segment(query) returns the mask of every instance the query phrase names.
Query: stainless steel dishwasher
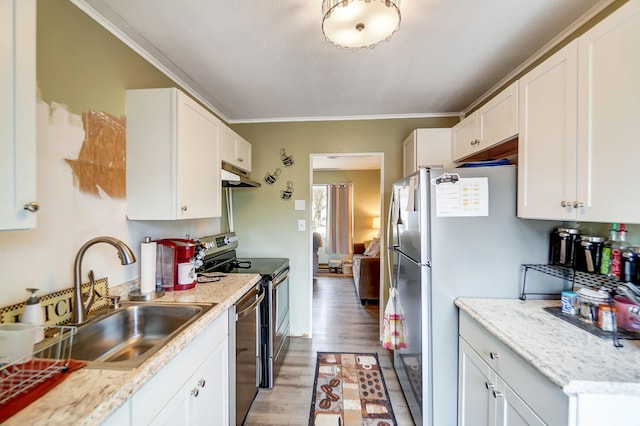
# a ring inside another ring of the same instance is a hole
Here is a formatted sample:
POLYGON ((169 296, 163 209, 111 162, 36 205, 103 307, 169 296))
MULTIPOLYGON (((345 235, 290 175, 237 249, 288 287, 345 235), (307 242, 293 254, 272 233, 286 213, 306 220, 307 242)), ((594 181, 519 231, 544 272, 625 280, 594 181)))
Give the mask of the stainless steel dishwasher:
POLYGON ((230 424, 242 425, 244 421, 258 390, 260 371, 260 353, 258 349, 258 331, 260 327, 258 309, 264 298, 265 291, 259 283, 240 298, 236 304, 230 308, 229 323, 229 348, 235 348, 235 353, 230 353, 229 359, 230 407, 230 424))

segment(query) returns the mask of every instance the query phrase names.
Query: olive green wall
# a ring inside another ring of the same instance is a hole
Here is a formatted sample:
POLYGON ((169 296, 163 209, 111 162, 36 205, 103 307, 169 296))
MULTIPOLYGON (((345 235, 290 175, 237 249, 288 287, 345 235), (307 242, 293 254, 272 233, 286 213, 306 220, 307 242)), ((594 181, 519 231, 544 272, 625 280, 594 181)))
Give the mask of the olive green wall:
MULTIPOLYGON (((130 246, 139 259, 141 240, 147 235, 155 238, 201 236, 226 230, 226 221, 220 218, 184 221, 127 221, 124 198, 112 198, 103 193, 91 194, 81 192, 65 159, 77 159, 85 136, 81 114, 88 111, 105 112, 119 118, 125 115, 125 92, 130 88, 177 86, 171 80, 67 0, 37 0, 37 23, 36 74, 39 91, 37 107, 36 142, 37 175, 36 180, 37 200, 40 204, 37 227, 33 230, 0 232, 2 282, 0 282, 0 307, 24 301, 27 295, 24 289, 29 287, 38 288, 41 295, 73 287, 73 263, 78 250, 87 240, 100 235, 109 235, 120 239, 130 246)), ((107 277, 111 286, 134 281, 140 277, 140 264, 121 266, 112 248, 101 243, 91 248, 84 260, 83 271, 94 270, 97 278, 107 277)))
MULTIPOLYGON (((337 170, 335 171, 313 171, 313 184, 351 183, 353 186, 353 242, 361 242, 369 240, 378 235, 380 229, 372 229, 372 217, 378 216, 383 220, 384 215, 382 211, 381 201, 380 180, 380 170, 337 170)), ((324 247, 319 248, 319 263, 327 263, 327 259, 338 258, 350 258, 350 256, 334 254, 327 255, 324 251, 324 247)))
POLYGON ((240 253, 289 258, 291 263, 291 297, 292 335, 308 334, 311 330, 312 275, 311 270, 311 232, 310 228, 303 232, 297 230, 297 219, 305 219, 308 226, 310 222, 310 195, 312 180, 310 165, 310 154, 364 152, 382 153, 384 157, 382 172, 383 192, 383 205, 387 206, 389 199, 389 189, 392 183, 402 177, 402 142, 413 129, 424 127, 451 127, 459 121, 458 116, 446 118, 403 119, 375 120, 237 124, 232 126, 239 134, 251 142, 253 153, 253 178, 260 180, 268 172, 273 172, 277 167, 282 170, 279 180, 272 186, 266 184, 256 189, 235 189, 233 193, 235 230, 241 241, 240 253), (294 184, 292 200, 283 202, 280 198, 280 191, 285 188, 287 180, 294 184), (284 167, 280 159, 281 148, 294 157, 295 163, 292 167, 284 167), (305 200, 306 207, 304 211, 294 210, 294 201, 305 200))
POLYGON ((70 112, 79 114, 89 109, 107 112, 116 116, 123 116, 125 112, 125 90, 131 88, 176 87, 175 83, 139 55, 67 0, 37 0, 37 78, 43 101, 49 103, 53 101, 65 104, 70 112))

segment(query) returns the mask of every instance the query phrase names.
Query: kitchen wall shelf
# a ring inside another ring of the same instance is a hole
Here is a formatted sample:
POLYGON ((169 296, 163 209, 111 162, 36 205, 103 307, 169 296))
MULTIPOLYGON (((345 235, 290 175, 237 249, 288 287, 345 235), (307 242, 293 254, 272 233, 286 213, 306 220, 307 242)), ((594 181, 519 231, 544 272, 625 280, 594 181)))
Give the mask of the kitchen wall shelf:
POLYGON ((559 299, 560 293, 531 292, 526 290, 527 274, 530 270, 538 272, 567 281, 572 285, 565 287, 566 290, 578 287, 598 288, 603 287, 614 290, 619 293, 618 288, 620 281, 616 278, 610 278, 603 275, 578 271, 570 267, 559 266, 555 265, 537 264, 522 264, 524 270, 523 277, 522 293, 519 299, 526 300, 527 296, 533 295, 550 296, 557 296, 559 299))
MULTIPOLYGON (((582 320, 579 315, 574 315, 563 313, 561 307, 545 307, 543 310, 557 317, 598 337, 605 339, 612 339, 613 333, 614 332, 602 330, 592 323, 588 323, 582 320)), ((640 333, 629 331, 623 329, 619 329, 615 332, 617 333, 617 338, 627 340, 640 340, 640 333)))

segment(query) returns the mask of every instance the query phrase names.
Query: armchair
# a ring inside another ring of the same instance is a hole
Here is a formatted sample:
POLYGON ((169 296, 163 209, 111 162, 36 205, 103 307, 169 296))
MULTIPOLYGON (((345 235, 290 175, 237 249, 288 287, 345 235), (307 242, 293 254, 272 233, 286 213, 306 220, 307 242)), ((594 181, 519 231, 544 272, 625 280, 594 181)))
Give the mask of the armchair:
POLYGON ((380 261, 379 252, 372 256, 365 254, 365 247, 364 243, 353 243, 353 275, 356 292, 363 305, 370 300, 379 300, 380 278, 380 261))

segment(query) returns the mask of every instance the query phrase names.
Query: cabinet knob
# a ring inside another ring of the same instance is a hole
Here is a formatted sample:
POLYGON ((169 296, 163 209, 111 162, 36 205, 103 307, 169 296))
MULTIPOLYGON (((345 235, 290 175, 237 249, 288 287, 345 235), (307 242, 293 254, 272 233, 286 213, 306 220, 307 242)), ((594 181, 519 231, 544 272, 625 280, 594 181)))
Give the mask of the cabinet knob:
POLYGON ((29 203, 28 203, 23 206, 24 210, 26 210, 30 212, 37 212, 39 209, 39 203, 34 201, 29 203))
POLYGON ((197 388, 194 388, 193 390, 192 388, 191 395, 197 398, 199 394, 199 390, 197 388))
POLYGON ((244 162, 244 159, 240 157, 239 158, 238 156, 237 161, 241 163, 244 162))
POLYGON ((577 209, 578 208, 584 207, 584 203, 578 201, 574 201, 573 203, 573 207, 577 209))
POLYGON ((201 378, 198 382, 198 386, 202 388, 205 386, 206 382, 204 378, 201 378))
POLYGON ((571 207, 572 205, 572 203, 568 201, 563 201, 559 204, 561 204, 561 207, 565 208, 567 207, 571 207))
POLYGON ((499 354, 496 352, 490 352, 490 354, 489 355, 492 360, 495 360, 499 358, 499 354))
POLYGON ((181 206, 181 209, 180 209, 182 213, 186 212, 187 210, 187 206, 181 206))
POLYGON ((491 390, 495 389, 495 385, 490 382, 485 382, 485 385, 486 389, 491 390))
POLYGON ((504 395, 500 392, 495 390, 491 393, 493 393, 493 397, 497 399, 498 398, 502 398, 503 396, 504 395))

